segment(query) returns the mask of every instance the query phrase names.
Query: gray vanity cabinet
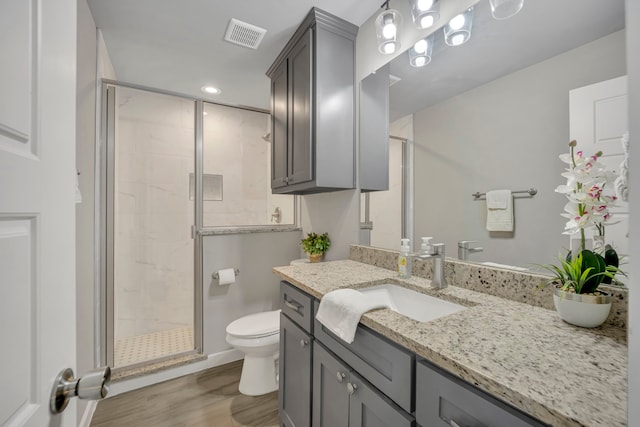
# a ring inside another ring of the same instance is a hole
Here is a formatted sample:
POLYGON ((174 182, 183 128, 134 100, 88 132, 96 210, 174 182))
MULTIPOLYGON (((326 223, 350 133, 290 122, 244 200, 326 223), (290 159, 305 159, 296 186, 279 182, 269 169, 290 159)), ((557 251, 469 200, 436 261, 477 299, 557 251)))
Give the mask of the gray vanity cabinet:
POLYGON ((314 348, 313 367, 313 427, 410 427, 415 425, 414 419, 376 389, 320 344, 316 344, 314 348))
POLYGON ((312 427, 335 427, 348 426, 349 422, 349 397, 347 386, 350 380, 350 372, 349 368, 326 350, 319 344, 314 346, 313 369, 313 405, 312 403, 313 422, 312 427))
POLYGON ((272 192, 284 194, 303 194, 354 188, 355 115, 355 40, 358 28, 354 25, 313 7, 307 16, 267 72, 267 76, 271 79, 272 141, 272 192))
POLYGON ((311 337, 296 325, 283 314, 281 313, 279 371, 279 409, 281 425, 287 427, 305 427, 310 425, 311 403, 311 372, 312 350, 313 345, 311 337))
POLYGON ((501 401, 428 362, 420 361, 417 365, 416 398, 416 419, 419 425, 426 427, 466 426, 473 427, 541 427, 545 425, 501 401))
POLYGON ((313 338, 311 334, 312 330, 311 314, 312 310, 312 301, 311 297, 283 281, 281 287, 280 297, 282 308, 280 319, 279 389, 279 403, 280 425, 286 427, 307 427, 311 425, 312 375, 313 338))

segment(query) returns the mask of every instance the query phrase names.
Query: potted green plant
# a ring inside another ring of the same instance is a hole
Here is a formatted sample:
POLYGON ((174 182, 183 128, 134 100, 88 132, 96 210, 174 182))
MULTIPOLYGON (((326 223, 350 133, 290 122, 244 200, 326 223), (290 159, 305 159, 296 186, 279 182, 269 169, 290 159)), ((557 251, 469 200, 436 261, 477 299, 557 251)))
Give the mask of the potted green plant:
POLYGON ((554 284, 554 305, 561 319, 576 326, 592 328, 601 325, 608 317, 611 306, 611 297, 607 294, 598 290, 598 286, 602 283, 605 278, 613 278, 618 270, 615 266, 607 266, 605 260, 601 255, 590 250, 585 249, 580 251, 578 256, 572 257, 570 252, 565 259, 560 259, 559 265, 542 265, 553 274, 542 286, 554 284))
POLYGON ((303 249, 308 255, 310 262, 318 262, 322 261, 325 252, 327 252, 330 247, 331 243, 328 233, 319 234, 312 232, 307 234, 307 237, 301 240, 301 244, 303 249))
POLYGON ((580 246, 564 258, 560 258, 559 265, 543 265, 553 276, 541 285, 554 284, 554 304, 560 317, 567 322, 581 327, 596 327, 603 323, 608 316, 611 306, 611 297, 597 288, 604 281, 611 282, 618 271, 617 264, 617 256, 605 259, 604 255, 586 248, 585 229, 596 228, 602 236, 605 224, 609 222, 611 217, 608 207, 615 203, 616 196, 605 194, 604 188, 615 180, 616 175, 610 172, 599 160, 602 155, 600 151, 592 156, 584 156, 582 151, 575 151, 576 141, 570 141, 570 153, 560 155, 560 159, 569 165, 568 169, 561 175, 567 179, 567 184, 558 186, 556 192, 567 195, 568 201, 562 215, 568 219, 564 234, 580 234, 580 246))

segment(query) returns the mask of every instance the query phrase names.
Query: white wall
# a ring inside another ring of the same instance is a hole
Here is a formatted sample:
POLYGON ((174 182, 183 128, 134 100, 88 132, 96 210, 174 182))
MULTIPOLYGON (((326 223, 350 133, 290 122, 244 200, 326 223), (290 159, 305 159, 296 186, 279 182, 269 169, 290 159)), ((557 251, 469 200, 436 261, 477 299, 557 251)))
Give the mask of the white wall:
POLYGON ((563 196, 554 192, 555 187, 564 182, 560 174, 565 166, 557 157, 568 150, 569 126, 569 90, 625 74, 625 32, 621 31, 514 73, 452 98, 415 114, 415 236, 433 236, 435 241, 445 243, 450 255, 455 256, 458 240, 478 240, 485 251, 471 256, 476 261, 491 261, 528 267, 533 263, 554 262, 560 248, 567 245, 567 237, 561 234, 565 221, 560 215, 566 202, 563 196), (534 198, 519 198, 514 201, 515 233, 489 233, 486 229, 486 204, 484 200, 473 200, 472 193, 502 188, 521 190, 536 186, 538 193, 534 198))
POLYGON ((287 232, 272 232, 203 236, 203 353, 212 356, 232 348, 225 342, 226 327, 231 321, 248 314, 279 308, 279 279, 272 272, 273 267, 287 265, 293 259, 299 258, 299 242, 301 238, 300 230, 287 232), (235 283, 220 287, 216 280, 212 279, 212 273, 224 268, 236 268, 240 270, 235 283))
POLYGON ((636 257, 640 252, 640 157, 637 150, 638 142, 640 138, 640 85, 640 2, 633 0, 626 0, 627 60, 627 71, 628 77, 630 140, 633 146, 630 158, 630 209, 631 213, 630 226, 630 253, 633 254, 629 266, 630 271, 629 314, 629 322, 628 329, 629 333, 628 410, 628 426, 633 427, 640 426, 640 373, 640 292, 638 288, 640 273, 640 264, 636 257))

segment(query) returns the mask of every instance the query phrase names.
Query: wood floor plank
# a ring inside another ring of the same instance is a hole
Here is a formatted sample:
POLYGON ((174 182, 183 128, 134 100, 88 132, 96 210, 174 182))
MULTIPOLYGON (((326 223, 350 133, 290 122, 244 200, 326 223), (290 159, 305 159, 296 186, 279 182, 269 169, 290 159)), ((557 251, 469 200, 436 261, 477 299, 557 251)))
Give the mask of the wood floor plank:
POLYGON ((238 392, 238 385, 243 361, 237 361, 229 364, 146 387, 119 395, 99 402, 90 427, 118 427, 125 426, 148 427, 206 426, 221 427, 275 427, 279 426, 277 392, 255 397, 245 396, 238 392))

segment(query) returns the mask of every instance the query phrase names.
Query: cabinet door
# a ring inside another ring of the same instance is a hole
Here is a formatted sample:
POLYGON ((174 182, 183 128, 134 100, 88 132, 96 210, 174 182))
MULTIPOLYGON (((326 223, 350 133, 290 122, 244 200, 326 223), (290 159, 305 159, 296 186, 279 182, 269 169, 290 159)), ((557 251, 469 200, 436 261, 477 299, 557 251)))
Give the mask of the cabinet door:
POLYGON ((312 344, 311 337, 285 316, 281 314, 280 321, 280 345, 279 368, 279 406, 281 425, 287 427, 306 427, 310 425, 311 405, 311 370, 312 344))
POLYGON ((288 169, 288 184, 297 184, 313 180, 313 142, 312 135, 313 125, 312 102, 313 75, 312 60, 313 29, 309 29, 296 45, 289 56, 289 136, 288 169))
POLYGON ((277 69, 271 80, 271 139, 272 143, 271 152, 271 188, 278 188, 286 185, 286 181, 288 170, 288 151, 287 147, 288 143, 288 132, 287 128, 288 120, 288 104, 289 100, 288 83, 288 61, 285 59, 277 69))
POLYGON ((389 98, 390 66, 387 64, 361 81, 360 102, 360 148, 359 152, 360 160, 359 174, 360 180, 360 187, 362 191, 389 191, 389 98))
POLYGON ((347 385, 350 379, 349 369, 330 353, 320 344, 314 345, 313 366, 313 407, 312 411, 313 419, 313 427, 347 427, 349 422, 349 395, 347 389, 347 385))
POLYGON ((347 388, 350 395, 350 406, 349 427, 411 427, 415 425, 415 420, 408 414, 372 386, 365 381, 356 374, 352 372, 347 388))

